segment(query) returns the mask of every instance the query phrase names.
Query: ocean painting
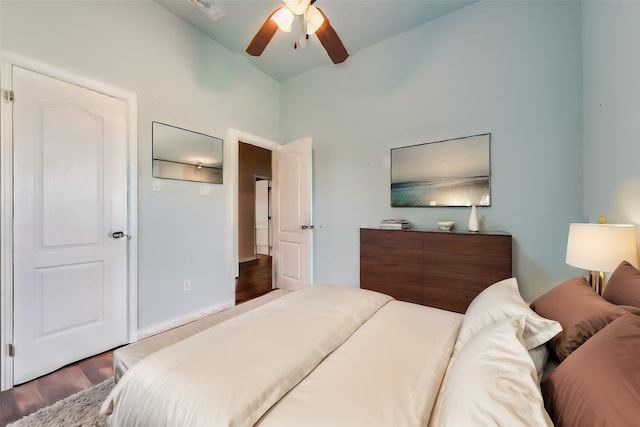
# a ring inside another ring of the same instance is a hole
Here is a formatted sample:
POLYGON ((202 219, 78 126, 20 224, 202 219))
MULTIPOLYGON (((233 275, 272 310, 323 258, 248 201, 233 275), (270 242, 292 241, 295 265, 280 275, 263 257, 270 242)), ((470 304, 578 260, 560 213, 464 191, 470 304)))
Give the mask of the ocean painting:
POLYGON ((426 207, 449 206, 490 206, 490 133, 460 138, 391 149, 391 207, 426 207))

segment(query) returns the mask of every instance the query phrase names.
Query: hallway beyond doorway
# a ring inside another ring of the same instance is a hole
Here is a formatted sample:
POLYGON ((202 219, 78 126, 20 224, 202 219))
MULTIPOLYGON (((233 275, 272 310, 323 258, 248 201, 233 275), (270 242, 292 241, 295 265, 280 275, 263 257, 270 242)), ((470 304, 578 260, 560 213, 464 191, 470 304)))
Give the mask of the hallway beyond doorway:
POLYGON ((237 304, 272 291, 272 256, 262 255, 257 255, 257 259, 252 260, 239 263, 239 276, 236 280, 236 304, 237 304))

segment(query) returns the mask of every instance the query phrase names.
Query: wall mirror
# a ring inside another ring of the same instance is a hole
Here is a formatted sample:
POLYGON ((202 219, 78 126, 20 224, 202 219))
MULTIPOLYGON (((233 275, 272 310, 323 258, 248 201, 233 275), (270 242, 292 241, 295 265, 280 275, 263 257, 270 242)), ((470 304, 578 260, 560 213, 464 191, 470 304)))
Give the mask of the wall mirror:
POLYGON ((215 137, 154 121, 152 125, 152 159, 153 177, 160 178, 222 184, 223 180, 223 140, 215 137))
POLYGON ((490 133, 391 149, 391 207, 463 206, 490 206, 491 201, 490 192, 491 175, 490 170, 490 133))

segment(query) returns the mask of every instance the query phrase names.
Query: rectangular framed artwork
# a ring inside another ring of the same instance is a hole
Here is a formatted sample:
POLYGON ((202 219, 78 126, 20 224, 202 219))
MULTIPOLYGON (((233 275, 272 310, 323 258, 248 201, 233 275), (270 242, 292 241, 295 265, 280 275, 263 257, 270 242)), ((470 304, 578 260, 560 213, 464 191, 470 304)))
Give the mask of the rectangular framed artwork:
POLYGON ((391 207, 455 207, 476 205, 481 206, 490 206, 491 202, 490 133, 482 134, 391 149, 391 207))

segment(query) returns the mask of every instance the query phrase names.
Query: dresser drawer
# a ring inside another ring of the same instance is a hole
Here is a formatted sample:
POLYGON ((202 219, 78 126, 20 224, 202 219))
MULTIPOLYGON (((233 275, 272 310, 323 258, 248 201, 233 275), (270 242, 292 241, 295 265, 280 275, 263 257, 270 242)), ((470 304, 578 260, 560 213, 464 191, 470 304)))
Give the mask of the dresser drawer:
POLYGON ((362 248, 367 246, 374 247, 409 248, 422 250, 423 238, 422 233, 417 232, 410 230, 387 230, 365 229, 361 229, 360 234, 360 244, 362 248))
POLYGON ((511 261, 512 239, 510 235, 496 235, 469 233, 450 234, 448 233, 424 233, 423 238, 423 247, 425 251, 436 252, 444 254, 466 254, 472 256, 483 256, 489 254, 493 256, 506 257, 511 261))
POLYGON ((361 260, 379 264, 392 265, 421 265, 423 256, 423 253, 421 249, 403 247, 379 246, 361 246, 361 260))
POLYGON ((425 270, 438 270, 454 272, 465 275, 496 275, 501 276, 505 274, 509 277, 511 276, 511 265, 510 258, 506 258, 502 256, 490 254, 474 255, 466 253, 450 254, 426 249, 423 253, 423 259, 425 270))
POLYGON ((379 262, 370 262, 362 260, 360 266, 361 270, 360 279, 360 288, 372 290, 387 294, 399 300, 420 303, 422 302, 422 295, 423 271, 419 263, 417 264, 395 265, 383 264, 379 262))
POLYGON ((423 270, 419 264, 409 265, 391 265, 373 262, 361 261, 361 285, 363 281, 373 281, 395 283, 404 283, 416 286, 421 286, 423 282, 423 270))
POLYGON ((476 293, 463 290, 458 290, 446 287, 434 287, 426 285, 423 288, 423 300, 422 304, 460 313, 465 313, 468 306, 475 297, 476 293))
POLYGON ((462 274, 451 271, 429 270, 424 270, 423 285, 436 288, 448 289, 454 292, 463 292, 472 294, 475 296, 487 287, 501 280, 511 277, 510 275, 492 274, 462 274))

